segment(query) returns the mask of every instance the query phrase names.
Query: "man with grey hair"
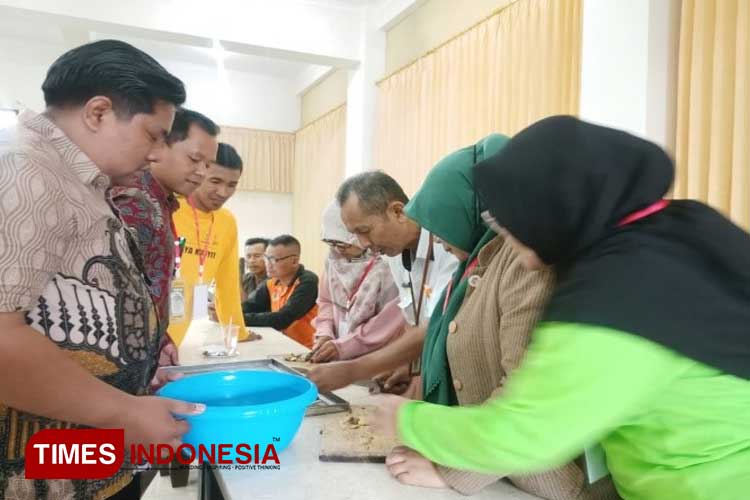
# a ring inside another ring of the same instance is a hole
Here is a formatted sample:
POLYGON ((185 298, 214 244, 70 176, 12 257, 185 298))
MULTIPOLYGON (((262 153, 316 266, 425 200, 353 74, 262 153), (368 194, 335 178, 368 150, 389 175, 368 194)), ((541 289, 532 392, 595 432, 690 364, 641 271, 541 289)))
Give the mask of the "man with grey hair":
POLYGON ((409 199, 395 179, 380 171, 363 172, 348 179, 338 189, 337 200, 341 207, 342 219, 348 230, 357 236, 362 247, 389 256, 388 262, 399 291, 398 304, 411 327, 399 338, 383 348, 356 359, 314 367, 309 374, 310 378, 323 391, 341 388, 355 381, 373 377, 386 372, 395 371, 385 382, 385 389, 404 381, 405 370, 397 370, 405 364, 419 360, 428 321, 441 294, 458 265, 457 259, 433 242, 432 237, 403 211, 409 199))

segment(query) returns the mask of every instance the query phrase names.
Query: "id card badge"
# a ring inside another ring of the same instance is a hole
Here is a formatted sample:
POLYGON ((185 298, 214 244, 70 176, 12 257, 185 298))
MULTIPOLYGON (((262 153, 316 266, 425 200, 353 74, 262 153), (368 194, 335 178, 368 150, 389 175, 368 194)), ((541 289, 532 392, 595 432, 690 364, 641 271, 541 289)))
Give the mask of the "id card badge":
POLYGON ((192 318, 198 320, 208 318, 208 284, 199 284, 194 286, 193 295, 193 311, 192 318))
POLYGON ((589 484, 592 484, 602 478, 610 474, 606 462, 606 457, 603 448, 598 444, 585 448, 585 464, 586 474, 589 484))
POLYGON ((172 281, 170 292, 170 324, 178 324, 183 322, 186 318, 186 306, 185 287, 184 282, 180 279, 176 279, 172 281))

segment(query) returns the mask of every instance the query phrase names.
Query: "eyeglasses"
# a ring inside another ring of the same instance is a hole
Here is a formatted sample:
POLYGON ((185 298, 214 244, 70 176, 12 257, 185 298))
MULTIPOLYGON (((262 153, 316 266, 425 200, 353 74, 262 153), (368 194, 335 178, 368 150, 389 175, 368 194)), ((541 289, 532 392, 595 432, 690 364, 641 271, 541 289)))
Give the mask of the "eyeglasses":
POLYGON ((272 256, 266 255, 264 255, 264 259, 268 262, 272 264, 274 264, 292 257, 296 257, 299 255, 297 254, 291 254, 286 256, 277 258, 272 256))
POLYGON ((353 245, 339 241, 335 240, 324 240, 322 241, 330 247, 342 251, 344 251, 352 247, 353 245))

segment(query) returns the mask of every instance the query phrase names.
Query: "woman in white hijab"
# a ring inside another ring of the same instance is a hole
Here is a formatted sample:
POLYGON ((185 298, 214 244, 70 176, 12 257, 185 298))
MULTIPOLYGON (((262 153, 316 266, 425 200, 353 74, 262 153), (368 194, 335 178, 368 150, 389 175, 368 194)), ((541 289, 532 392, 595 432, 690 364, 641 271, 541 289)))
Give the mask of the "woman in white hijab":
POLYGON ((325 264, 325 272, 319 284, 318 302, 318 315, 312 324, 316 329, 312 361, 318 363, 354 358, 378 349, 400 334, 405 326, 404 318, 397 301, 398 291, 387 264, 381 256, 370 254, 359 246, 356 236, 348 232, 342 221, 338 204, 334 201, 323 211, 322 240, 331 248, 325 264))

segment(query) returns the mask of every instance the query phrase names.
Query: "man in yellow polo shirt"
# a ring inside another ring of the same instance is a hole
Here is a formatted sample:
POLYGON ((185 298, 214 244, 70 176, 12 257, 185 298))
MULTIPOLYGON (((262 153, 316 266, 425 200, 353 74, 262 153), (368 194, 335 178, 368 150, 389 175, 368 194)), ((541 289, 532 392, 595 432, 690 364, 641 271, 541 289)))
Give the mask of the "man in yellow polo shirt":
POLYGON ((193 302, 203 302, 199 307, 204 308, 207 288, 214 281, 216 286, 215 299, 216 313, 220 323, 240 325, 239 339, 244 340, 248 335, 244 325, 239 292, 238 243, 236 220, 230 211, 221 207, 235 192, 243 167, 241 159, 233 147, 224 143, 219 143, 216 161, 209 164, 204 181, 189 198, 179 198, 180 206, 173 217, 178 236, 186 240, 181 253, 178 284, 173 283, 173 291, 180 286, 184 287, 184 300, 188 306, 183 320, 175 322, 174 317, 167 332, 178 347, 184 338, 190 323, 193 302))

